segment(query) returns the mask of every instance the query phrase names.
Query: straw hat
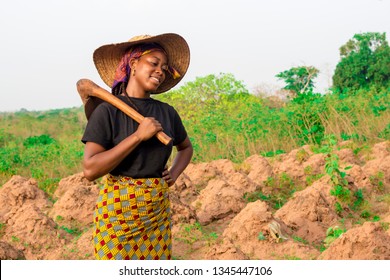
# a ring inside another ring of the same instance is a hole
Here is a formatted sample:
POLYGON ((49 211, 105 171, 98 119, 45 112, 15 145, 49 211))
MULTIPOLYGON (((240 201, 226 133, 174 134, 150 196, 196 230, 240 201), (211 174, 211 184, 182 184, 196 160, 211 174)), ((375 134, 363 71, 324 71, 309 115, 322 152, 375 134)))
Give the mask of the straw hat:
POLYGON ((93 54, 93 59, 99 74, 104 82, 111 88, 113 84, 116 70, 124 54, 133 46, 144 43, 157 43, 165 50, 168 56, 168 63, 179 72, 180 77, 173 79, 172 75, 167 75, 164 81, 153 94, 156 94, 166 92, 177 84, 184 76, 188 68, 190 60, 190 51, 187 42, 180 35, 172 33, 165 33, 167 34, 155 35, 157 36, 144 35, 136 36, 132 38, 127 42, 115 44, 104 45, 95 50, 93 54))

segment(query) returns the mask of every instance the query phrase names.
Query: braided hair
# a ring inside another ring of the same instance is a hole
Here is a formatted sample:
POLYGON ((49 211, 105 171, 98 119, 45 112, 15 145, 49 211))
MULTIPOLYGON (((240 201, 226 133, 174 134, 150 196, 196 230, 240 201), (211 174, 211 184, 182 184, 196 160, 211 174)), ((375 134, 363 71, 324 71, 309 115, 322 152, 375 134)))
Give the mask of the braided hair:
POLYGON ((140 111, 138 107, 136 105, 131 99, 126 91, 127 83, 128 82, 120 82, 122 83, 118 83, 115 87, 112 88, 112 94, 115 96, 123 95, 126 96, 127 99, 131 105, 135 110, 139 112, 140 111))

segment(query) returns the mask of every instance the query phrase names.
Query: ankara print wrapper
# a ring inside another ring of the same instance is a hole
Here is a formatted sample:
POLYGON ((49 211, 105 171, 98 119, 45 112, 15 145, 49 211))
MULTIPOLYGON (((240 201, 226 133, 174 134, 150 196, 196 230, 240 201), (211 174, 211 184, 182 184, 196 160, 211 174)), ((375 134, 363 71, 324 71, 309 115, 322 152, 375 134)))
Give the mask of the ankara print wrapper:
POLYGON ((171 259, 172 246, 171 239, 171 215, 168 189, 168 185, 162 178, 133 179, 128 177, 108 175, 104 186, 99 193, 94 214, 94 221, 95 229, 93 235, 96 259, 101 260, 150 260, 171 259))

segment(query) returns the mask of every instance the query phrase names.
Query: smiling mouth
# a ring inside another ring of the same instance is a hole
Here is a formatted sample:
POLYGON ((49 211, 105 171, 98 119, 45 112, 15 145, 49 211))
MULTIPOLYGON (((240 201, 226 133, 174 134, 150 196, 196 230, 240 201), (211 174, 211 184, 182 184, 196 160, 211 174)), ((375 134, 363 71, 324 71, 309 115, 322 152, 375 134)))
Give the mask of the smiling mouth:
POLYGON ((159 79, 155 77, 151 77, 151 79, 155 81, 156 83, 160 84, 160 79, 159 79))

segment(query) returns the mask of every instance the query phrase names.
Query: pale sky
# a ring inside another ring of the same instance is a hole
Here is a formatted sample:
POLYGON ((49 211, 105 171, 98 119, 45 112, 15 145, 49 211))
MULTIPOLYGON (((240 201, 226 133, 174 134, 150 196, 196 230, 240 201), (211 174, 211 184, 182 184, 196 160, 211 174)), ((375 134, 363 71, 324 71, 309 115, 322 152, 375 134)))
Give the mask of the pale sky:
POLYGON ((335 66, 339 61, 339 48, 357 33, 372 32, 386 32, 388 43, 390 35, 390 0, 231 0, 138 0, 0 0, 0 56, 1 90, 0 111, 15 111, 24 108, 28 110, 44 110, 74 107, 82 104, 75 85, 80 78, 89 78, 102 87, 107 88, 97 73, 92 60, 92 52, 101 45, 126 41, 137 34, 179 33, 187 40, 191 51, 191 63, 186 75, 176 88, 198 77, 210 74, 231 73, 245 84, 250 91, 256 86, 262 84, 284 86, 283 82, 276 79, 275 75, 296 66, 309 65, 320 69, 320 74, 316 81, 317 91, 323 93, 330 85, 335 66))

